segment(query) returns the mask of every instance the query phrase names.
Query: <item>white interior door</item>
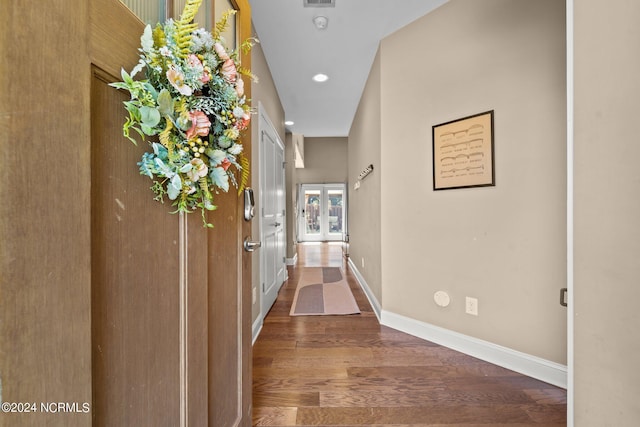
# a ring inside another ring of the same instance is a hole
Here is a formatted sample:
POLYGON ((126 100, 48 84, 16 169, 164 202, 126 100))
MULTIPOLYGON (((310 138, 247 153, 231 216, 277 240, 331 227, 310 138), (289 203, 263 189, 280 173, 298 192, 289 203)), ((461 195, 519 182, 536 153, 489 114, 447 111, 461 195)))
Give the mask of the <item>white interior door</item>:
POLYGON ((342 241, 346 232, 345 227, 346 199, 345 184, 302 184, 300 192, 299 203, 301 211, 299 215, 299 236, 301 236, 301 241, 342 241))
POLYGON ((274 303, 282 283, 286 280, 285 233, 285 208, 284 145, 268 119, 261 109, 260 116, 260 160, 261 180, 260 187, 261 213, 260 218, 262 247, 261 252, 261 311, 263 318, 274 303))

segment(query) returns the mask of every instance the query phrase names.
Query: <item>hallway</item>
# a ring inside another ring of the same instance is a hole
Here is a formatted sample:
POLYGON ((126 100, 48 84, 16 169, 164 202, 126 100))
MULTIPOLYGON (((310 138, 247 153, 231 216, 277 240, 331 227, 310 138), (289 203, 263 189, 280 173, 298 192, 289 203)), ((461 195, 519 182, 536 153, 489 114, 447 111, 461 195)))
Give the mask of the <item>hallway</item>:
POLYGON ((289 269, 289 280, 285 282, 254 346, 253 373, 253 425, 258 426, 416 426, 440 425, 461 426, 566 426, 566 391, 550 385, 380 325, 366 298, 342 255, 342 246, 337 244, 298 244, 298 265, 289 269), (290 317, 289 312, 299 276, 297 266, 339 266, 343 268, 362 314, 349 316, 328 316, 290 317))

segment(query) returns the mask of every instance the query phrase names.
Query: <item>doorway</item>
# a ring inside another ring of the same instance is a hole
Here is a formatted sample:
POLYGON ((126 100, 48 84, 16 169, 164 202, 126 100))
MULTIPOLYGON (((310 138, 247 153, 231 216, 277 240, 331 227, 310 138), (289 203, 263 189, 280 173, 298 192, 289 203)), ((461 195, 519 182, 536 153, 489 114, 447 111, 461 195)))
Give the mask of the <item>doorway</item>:
POLYGON ((299 200, 301 201, 298 227, 299 231, 300 241, 306 242, 315 241, 343 241, 346 234, 345 216, 346 212, 346 186, 343 182, 338 184, 301 184, 299 200))

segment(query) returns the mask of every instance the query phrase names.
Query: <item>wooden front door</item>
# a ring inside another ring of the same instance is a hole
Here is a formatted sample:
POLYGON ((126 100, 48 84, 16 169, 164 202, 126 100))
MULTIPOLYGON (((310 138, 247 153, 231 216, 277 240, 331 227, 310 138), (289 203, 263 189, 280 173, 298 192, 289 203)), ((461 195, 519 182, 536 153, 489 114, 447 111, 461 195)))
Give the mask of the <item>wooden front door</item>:
MULTIPOLYGON (((154 201, 148 178, 140 175, 136 164, 147 147, 133 145, 123 138, 121 128, 125 114, 122 102, 127 96, 107 84, 120 79, 120 67, 130 70, 136 61, 143 24, 118 0, 94 0, 90 6, 91 28, 90 40, 91 72, 91 154, 92 362, 93 425, 222 426, 251 426, 251 370, 250 256, 242 251, 242 238, 250 234, 250 224, 243 221, 241 201, 233 191, 215 196, 218 209, 209 217, 216 227, 212 230, 204 229, 199 215, 171 215, 172 207, 154 201)), ((246 38, 251 28, 248 2, 238 1, 239 37, 246 38)), ((250 158, 250 134, 249 130, 243 143, 250 158)), ((243 65, 250 66, 248 58, 242 58, 243 65)))

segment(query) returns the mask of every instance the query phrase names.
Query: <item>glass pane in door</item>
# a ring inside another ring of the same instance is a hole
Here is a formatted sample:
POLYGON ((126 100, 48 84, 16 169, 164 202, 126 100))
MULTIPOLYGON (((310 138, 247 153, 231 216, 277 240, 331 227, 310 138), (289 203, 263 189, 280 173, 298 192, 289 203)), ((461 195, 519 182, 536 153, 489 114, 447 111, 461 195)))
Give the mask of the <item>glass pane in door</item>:
POLYGON ((305 208, 304 214, 306 226, 306 234, 320 234, 321 230, 320 216, 321 214, 321 194, 320 190, 305 190, 304 194, 305 208))
POLYGON ((329 212, 328 216, 329 228, 329 233, 343 233, 343 190, 339 190, 329 189, 327 193, 328 197, 328 208, 329 212))

